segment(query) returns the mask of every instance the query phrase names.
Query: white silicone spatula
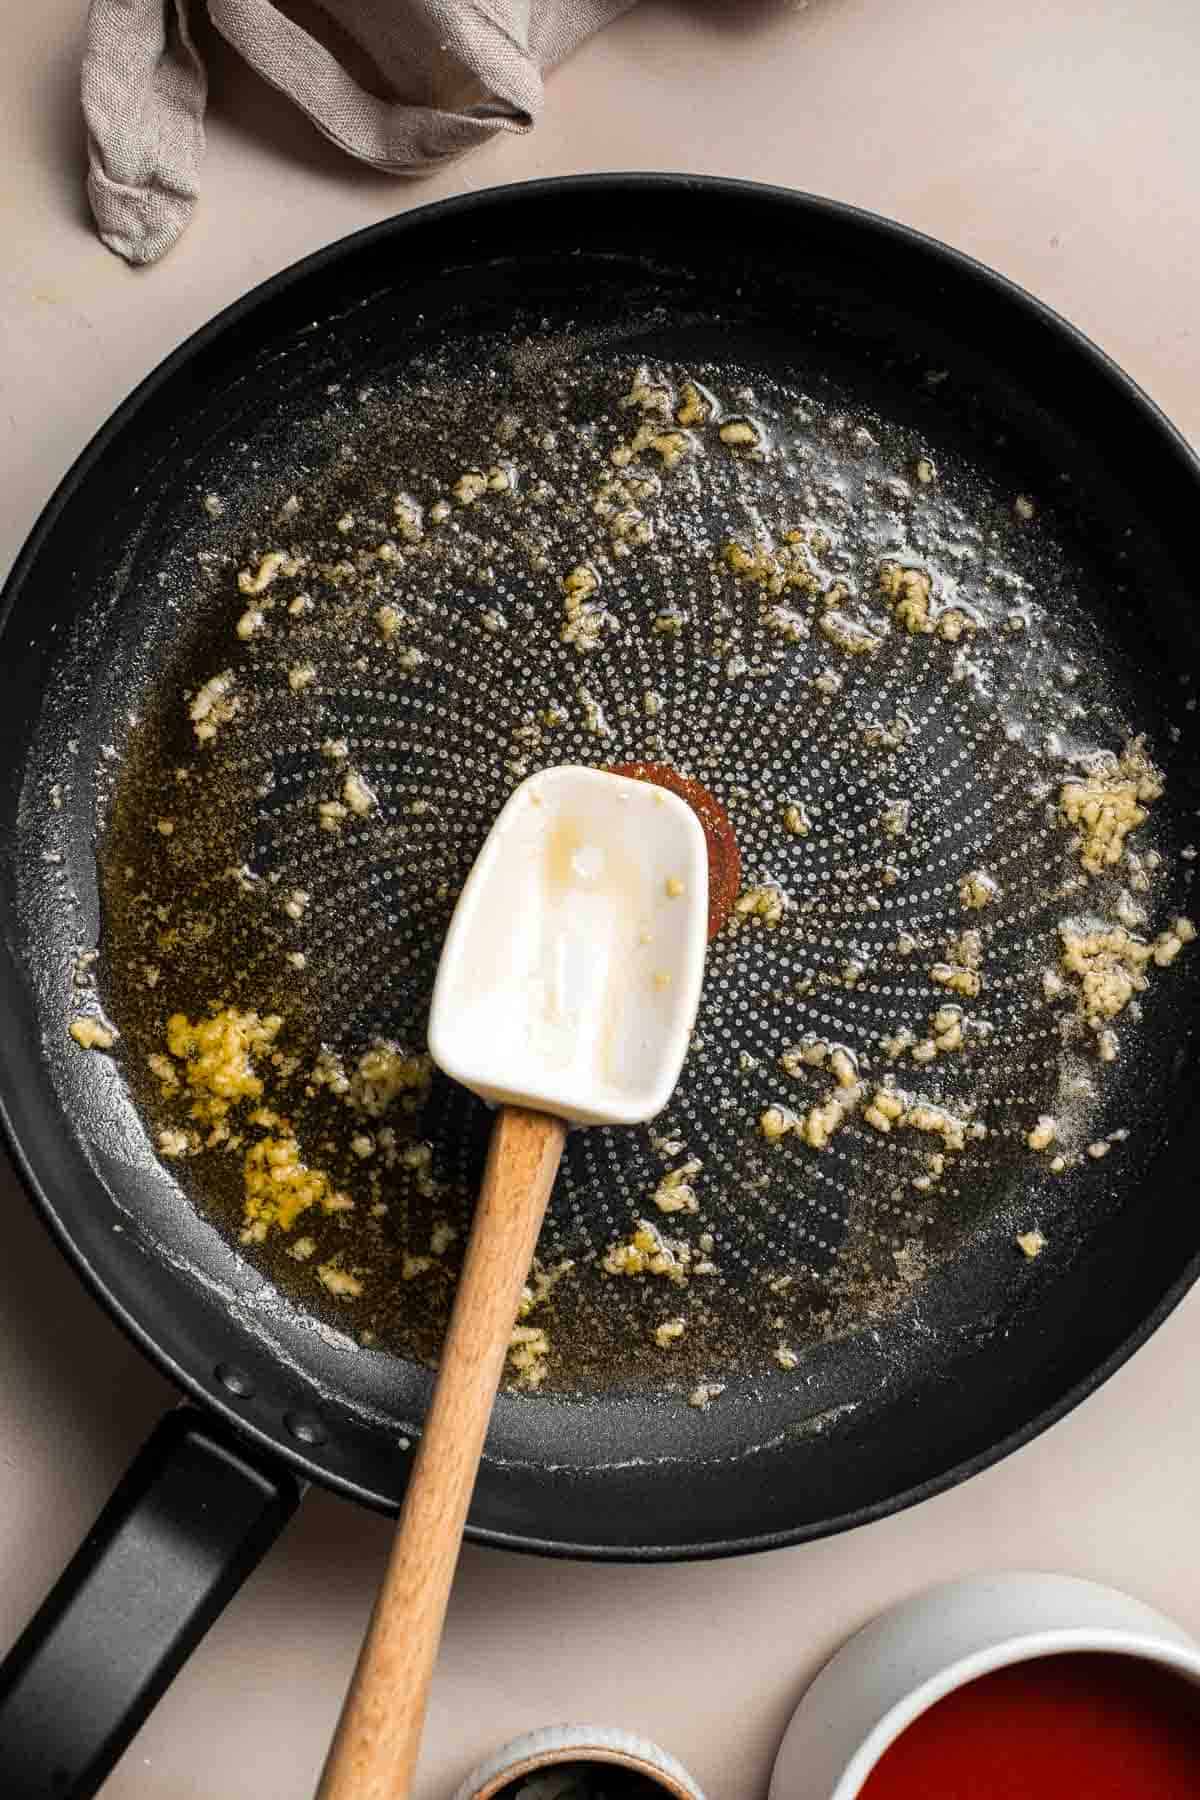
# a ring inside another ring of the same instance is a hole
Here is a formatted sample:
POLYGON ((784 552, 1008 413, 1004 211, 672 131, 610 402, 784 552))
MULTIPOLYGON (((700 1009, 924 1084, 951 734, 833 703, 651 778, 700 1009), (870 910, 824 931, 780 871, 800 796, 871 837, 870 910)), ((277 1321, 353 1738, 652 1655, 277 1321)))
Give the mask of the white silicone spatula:
POLYGON ((318 1800, 408 1800, 428 1693, 464 1524, 517 1310, 569 1124, 634 1124, 663 1110, 678 1079, 699 999, 706 941, 708 872, 703 828, 687 804, 669 791, 601 771, 563 766, 533 775, 514 792, 498 817, 463 888, 443 948, 430 1015, 429 1050, 444 1071, 499 1107, 434 1393, 403 1505, 393 1549, 321 1782, 318 1800))

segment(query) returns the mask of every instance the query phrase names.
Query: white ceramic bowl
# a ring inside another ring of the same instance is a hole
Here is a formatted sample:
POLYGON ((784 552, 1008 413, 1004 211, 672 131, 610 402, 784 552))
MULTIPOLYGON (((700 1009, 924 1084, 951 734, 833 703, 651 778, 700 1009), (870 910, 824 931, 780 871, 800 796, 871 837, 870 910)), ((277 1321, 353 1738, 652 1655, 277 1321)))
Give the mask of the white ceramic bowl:
POLYGON ((671 1754, 650 1742, 614 1728, 600 1726, 564 1725, 536 1731, 510 1742, 478 1766, 458 1790, 453 1800, 492 1800, 511 1783, 545 1769, 578 1762, 609 1763, 659 1783, 665 1800, 705 1800, 699 1788, 671 1754))
POLYGON ((1127 1594, 1063 1575, 1030 1572, 974 1577, 931 1589, 887 1612, 855 1635, 831 1658, 808 1689, 787 1730, 774 1769, 769 1800, 853 1800, 887 1748, 914 1719, 947 1694, 994 1669, 1053 1654, 1086 1651, 1114 1653, 1150 1661, 1200 1683, 1200 1646, 1176 1624, 1127 1594))

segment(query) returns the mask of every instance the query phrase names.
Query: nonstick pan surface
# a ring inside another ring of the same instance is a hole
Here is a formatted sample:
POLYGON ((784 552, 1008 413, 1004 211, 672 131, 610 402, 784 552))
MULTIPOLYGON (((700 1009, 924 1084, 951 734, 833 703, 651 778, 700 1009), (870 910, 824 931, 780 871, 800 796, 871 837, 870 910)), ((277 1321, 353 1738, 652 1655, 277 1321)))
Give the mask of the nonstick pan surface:
POLYGON ((715 941, 690 1075, 657 1141, 590 1132, 574 1143, 543 1261, 577 1265, 550 1300, 551 1379, 500 1398, 469 1527, 480 1541, 574 1555, 714 1555, 812 1537, 880 1515, 972 1473, 1062 1414, 1140 1342, 1193 1280, 1199 1228, 1191 1198, 1194 976, 1186 954, 1155 975, 1111 1069, 1063 1034, 1038 985, 1062 916, 1091 916, 1099 902, 1053 812, 1072 755, 1145 741, 1165 788, 1137 842, 1150 857, 1146 941, 1187 911, 1195 808, 1194 460, 1146 399, 1070 328, 993 275, 911 233, 828 203, 732 183, 632 177, 534 185, 437 207, 352 238, 269 283, 193 339, 136 393, 70 473, 6 589, 0 688, 5 1120, 19 1164, 58 1241, 105 1304, 180 1385, 307 1474, 373 1506, 395 1507, 427 1393, 438 1310, 400 1268, 439 1222, 461 1228, 487 1129, 483 1112, 437 1083, 401 1142, 430 1143, 435 1188, 400 1157, 398 1224, 315 1256, 374 1290, 359 1311, 268 1242, 243 1244, 196 1161, 156 1155, 157 1097, 143 1070, 167 1005, 133 971, 131 911, 145 868, 178 893, 211 887, 207 951, 187 965, 191 1014, 252 972, 255 1003, 310 1018, 309 1055, 345 1015, 352 1038, 417 1051, 421 1009, 452 894, 520 762, 661 760, 707 783, 734 819, 747 889, 768 895, 715 941), (408 468, 422 509, 466 472, 508 464, 552 490, 524 564, 459 508, 470 555, 405 574, 404 627, 378 655, 417 650, 417 663, 379 665, 336 573, 408 468), (805 588, 806 623, 761 627, 775 596, 726 557, 775 480, 772 529, 803 457, 825 482, 813 518, 879 485, 873 543, 812 544, 824 594, 841 576, 887 646, 860 658, 805 588), (559 492, 548 437, 576 430, 589 497, 604 459, 659 403, 621 402, 642 367, 677 399, 690 375, 706 397, 712 482, 672 511, 666 457, 646 458, 661 488, 614 500, 655 516, 657 538, 618 558, 610 518, 559 492), (854 1048, 873 1084, 888 1075, 984 1135, 957 1150, 937 1130, 889 1144, 856 1114, 821 1151, 794 1130, 770 1145, 758 1121, 775 1104, 802 1119, 832 1091, 822 1058, 783 1074, 778 1056, 807 1038, 854 1048), (941 540, 968 546, 954 591, 972 623, 911 634, 862 571, 892 556, 915 567, 921 460, 934 464, 941 540), (225 764, 261 803, 240 882, 232 788, 168 799, 163 773, 196 750, 182 697, 229 665, 245 707, 225 764), (311 636, 236 643, 218 590, 281 542, 320 574, 311 636), (970 1057, 893 1070, 877 1040, 958 1000, 983 1023, 970 1057), (645 1212, 716 1274, 654 1284, 607 1276, 603 1260, 645 1212), (567 550, 592 543, 618 619, 586 658, 562 638, 567 550), (987 990, 976 997, 927 979, 970 926, 958 885, 976 867, 995 872, 1001 895, 979 915, 987 990), (323 742, 342 739, 389 822, 318 823, 323 742), (1023 1136, 1086 1063, 1075 1150, 1058 1176, 1023 1136), (306 873, 306 973, 266 978, 295 940, 248 888, 306 873), (695 1156, 700 1216, 658 1214, 647 1200, 658 1178, 695 1156), (122 1028, 116 1057, 79 1051, 67 1027, 102 1002, 122 1028), (312 665, 319 713, 297 727, 289 669, 312 665), (291 491, 317 494, 315 523, 279 514, 291 491), (181 847, 203 813, 210 829, 204 870, 181 847), (744 417, 761 436, 744 451, 715 428, 744 417), (678 1313, 687 1331, 665 1358, 652 1332, 678 1313), (517 735, 566 699, 560 735, 517 735), (1036 1223, 1048 1242, 1033 1262, 1014 1243, 1036 1223), (912 802, 900 835, 879 823, 897 797, 912 802))

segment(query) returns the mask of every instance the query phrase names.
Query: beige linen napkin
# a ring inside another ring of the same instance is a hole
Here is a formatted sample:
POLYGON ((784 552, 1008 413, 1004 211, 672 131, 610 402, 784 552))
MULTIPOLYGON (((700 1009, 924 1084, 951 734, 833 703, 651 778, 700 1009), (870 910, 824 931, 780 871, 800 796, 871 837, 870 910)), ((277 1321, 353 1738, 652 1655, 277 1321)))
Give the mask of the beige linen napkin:
MULTIPOLYGON (((259 74, 300 106, 320 131, 352 155, 390 173, 411 174, 432 168, 502 131, 527 132, 542 109, 542 71, 560 61, 584 38, 631 5, 634 0, 323 0, 319 5, 292 0, 286 9, 267 0, 206 0, 214 27, 259 74)), ((132 263, 152 263, 168 249, 186 227, 197 200, 208 80, 188 22, 205 0, 91 0, 80 83, 89 150, 88 193, 99 234, 106 245, 132 263)))

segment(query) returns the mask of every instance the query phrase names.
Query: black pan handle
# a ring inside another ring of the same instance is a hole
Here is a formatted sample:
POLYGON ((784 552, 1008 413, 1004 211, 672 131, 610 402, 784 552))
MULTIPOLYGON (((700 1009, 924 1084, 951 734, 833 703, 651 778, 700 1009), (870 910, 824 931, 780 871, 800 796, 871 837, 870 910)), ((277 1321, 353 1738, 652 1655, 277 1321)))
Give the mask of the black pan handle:
POLYGON ((291 1472, 252 1454, 230 1430, 189 1406, 167 1414, 143 1447, 51 1593, 0 1667, 0 1788, 5 1800, 90 1800, 183 1662, 289 1520, 302 1494, 291 1472))

